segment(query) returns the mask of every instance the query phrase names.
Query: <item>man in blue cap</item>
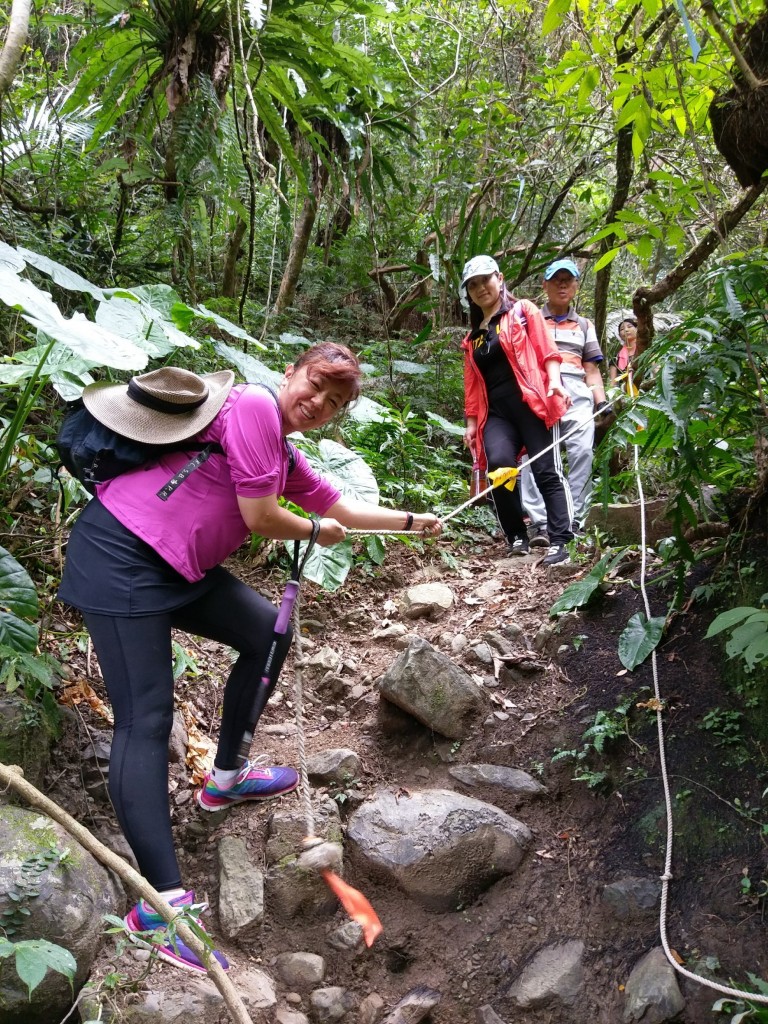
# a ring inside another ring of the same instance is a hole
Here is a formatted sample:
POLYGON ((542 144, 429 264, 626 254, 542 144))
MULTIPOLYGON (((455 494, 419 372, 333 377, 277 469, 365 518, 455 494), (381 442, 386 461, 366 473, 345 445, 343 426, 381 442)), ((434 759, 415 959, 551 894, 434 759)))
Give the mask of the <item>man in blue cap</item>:
MULTIPOLYGON (((572 304, 579 287, 580 271, 572 259, 564 258, 555 261, 546 268, 543 277, 543 287, 547 297, 542 313, 554 341, 563 358, 561 369, 562 383, 573 401, 560 422, 561 435, 567 435, 578 423, 583 426, 564 441, 568 462, 567 480, 571 491, 574 509, 573 533, 582 533, 592 494, 592 472, 595 408, 608 407, 600 366, 603 357, 592 322, 576 313, 572 304)), ((549 542, 546 532, 546 513, 543 500, 531 472, 521 474, 521 499, 531 521, 530 540, 531 546, 546 546, 549 542)))

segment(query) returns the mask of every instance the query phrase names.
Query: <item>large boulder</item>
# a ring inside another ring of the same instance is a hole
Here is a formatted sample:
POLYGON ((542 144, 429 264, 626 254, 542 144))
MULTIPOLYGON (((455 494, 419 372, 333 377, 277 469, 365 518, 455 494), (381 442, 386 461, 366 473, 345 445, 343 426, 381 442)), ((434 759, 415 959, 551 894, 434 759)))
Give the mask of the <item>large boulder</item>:
POLYGON ((364 861, 369 869, 394 881, 410 896, 429 909, 437 911, 454 910, 466 905, 496 881, 516 870, 532 837, 527 826, 493 806, 448 790, 428 790, 408 794, 385 789, 360 807, 350 819, 347 834, 349 853, 364 861))
MULTIPOLYGON (((41 813, 14 806, 0 806, 0 907, 3 912, 3 926, 11 941, 44 939, 69 950, 77 964, 74 988, 75 995, 85 982, 102 941, 104 929, 103 915, 121 913, 124 905, 124 893, 114 877, 60 826, 41 813)), ((13 957, 0 961, 0 1020, 5 1024, 50 1024, 63 1018, 72 1004, 72 991, 66 977, 49 970, 41 984, 29 996, 27 988, 17 975, 13 957)))
POLYGON ((415 638, 397 658, 379 681, 379 689, 382 697, 408 713, 432 730, 451 739, 463 739, 468 735, 475 721, 485 710, 485 700, 482 692, 470 676, 422 638, 415 638))

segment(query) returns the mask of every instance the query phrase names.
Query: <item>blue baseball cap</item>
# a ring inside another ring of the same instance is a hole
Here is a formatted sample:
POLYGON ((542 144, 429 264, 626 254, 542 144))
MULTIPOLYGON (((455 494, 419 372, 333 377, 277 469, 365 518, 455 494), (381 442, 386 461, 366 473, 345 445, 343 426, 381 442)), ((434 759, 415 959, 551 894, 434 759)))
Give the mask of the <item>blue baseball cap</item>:
POLYGON ((570 259, 565 258, 557 260, 552 263, 545 269, 543 277, 545 281, 549 281, 558 271, 563 270, 571 274, 574 278, 579 279, 581 275, 575 263, 570 259))

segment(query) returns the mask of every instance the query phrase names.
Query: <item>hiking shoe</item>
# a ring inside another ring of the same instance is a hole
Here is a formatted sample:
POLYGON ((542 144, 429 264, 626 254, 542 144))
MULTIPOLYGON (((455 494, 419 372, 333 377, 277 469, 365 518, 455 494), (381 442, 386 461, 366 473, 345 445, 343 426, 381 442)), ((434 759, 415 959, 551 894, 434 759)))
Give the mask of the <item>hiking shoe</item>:
POLYGON ((528 531, 530 547, 535 548, 550 547, 550 542, 546 528, 543 524, 532 524, 528 531))
POLYGON ((527 536, 516 536, 508 546, 508 553, 513 556, 526 556, 529 552, 529 542, 527 536))
MULTIPOLYGON (((153 950, 160 959, 187 970, 199 973, 207 973, 207 969, 194 952, 187 947, 177 935, 173 940, 164 936, 168 925, 142 898, 125 917, 124 922, 132 942, 144 948, 153 950), (142 937, 138 936, 145 932, 155 933, 142 937)), ((206 903, 196 904, 193 890, 188 892, 170 901, 170 906, 186 909, 196 920, 207 907, 206 903)), ((225 971, 229 969, 229 964, 225 956, 216 950, 212 950, 211 954, 225 971)), ((197 924, 202 928, 198 919, 197 924)))
POLYGON ((578 520, 573 520, 571 524, 571 530, 575 537, 579 537, 584 536, 585 531, 583 527, 578 520))
POLYGON ((546 566, 558 564, 566 564, 570 562, 570 558, 568 550, 565 544, 556 544, 549 547, 548 552, 542 560, 540 564, 546 566))
POLYGON ((202 809, 209 811, 216 811, 242 802, 264 800, 280 796, 296 789, 299 781, 298 773, 291 767, 258 766, 247 760, 234 783, 228 788, 219 787, 208 773, 203 785, 196 793, 197 802, 202 809))

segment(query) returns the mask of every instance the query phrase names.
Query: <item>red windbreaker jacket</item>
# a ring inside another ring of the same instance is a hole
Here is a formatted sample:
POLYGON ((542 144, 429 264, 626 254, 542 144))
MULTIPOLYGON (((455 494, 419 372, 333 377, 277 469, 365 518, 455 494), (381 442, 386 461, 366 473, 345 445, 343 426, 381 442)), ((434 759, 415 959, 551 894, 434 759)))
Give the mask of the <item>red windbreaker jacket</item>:
MULTIPOLYGON (((522 393, 523 400, 539 418, 543 419, 548 429, 561 419, 566 407, 561 396, 547 398, 548 380, 544 364, 550 358, 562 363, 562 357, 551 337, 543 317, 535 304, 527 300, 518 300, 500 319, 498 327, 499 340, 522 393)), ((464 359, 465 413, 466 417, 477 417, 477 454, 481 469, 485 469, 485 459, 482 435, 488 412, 488 400, 485 382, 472 357, 471 331, 462 340, 464 359)))

